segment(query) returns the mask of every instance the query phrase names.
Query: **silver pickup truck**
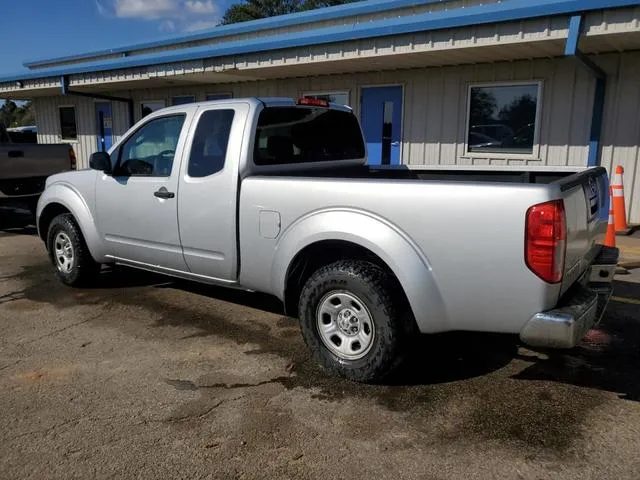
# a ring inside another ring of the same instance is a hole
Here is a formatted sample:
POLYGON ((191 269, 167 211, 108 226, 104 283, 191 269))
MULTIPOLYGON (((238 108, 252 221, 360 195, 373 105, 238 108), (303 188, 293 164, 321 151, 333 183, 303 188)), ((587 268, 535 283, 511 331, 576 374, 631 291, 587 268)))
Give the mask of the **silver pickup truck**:
POLYGON ((381 381, 400 364, 417 334, 462 330, 518 334, 525 344, 542 347, 573 347, 601 317, 610 295, 618 251, 598 244, 606 230, 608 210, 608 179, 604 168, 569 170, 416 170, 403 167, 374 168, 366 166, 366 149, 358 119, 349 108, 311 99, 252 99, 217 101, 166 108, 149 115, 132 127, 108 153, 94 153, 90 169, 50 176, 38 205, 37 226, 61 281, 77 287, 94 280, 102 264, 115 263, 197 281, 272 294, 283 300, 287 313, 300 319, 302 335, 317 360, 332 372, 359 382, 381 381))

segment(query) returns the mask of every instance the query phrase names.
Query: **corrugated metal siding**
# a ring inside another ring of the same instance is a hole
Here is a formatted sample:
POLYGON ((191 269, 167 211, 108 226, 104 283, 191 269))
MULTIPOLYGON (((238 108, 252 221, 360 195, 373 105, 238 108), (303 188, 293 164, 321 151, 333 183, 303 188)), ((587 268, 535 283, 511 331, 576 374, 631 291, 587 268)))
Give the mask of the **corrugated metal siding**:
MULTIPOLYGON (((61 97, 34 98, 36 121, 38 128, 38 143, 44 144, 51 143, 70 143, 75 151, 78 163, 78 168, 88 167, 88 157, 97 150, 97 130, 95 116, 95 102, 91 99, 80 97, 61 97), (76 124, 78 136, 76 141, 62 140, 60 133, 59 106, 72 105, 76 107, 76 124)), ((119 102, 112 102, 114 141, 120 138, 128 127, 128 113, 126 104, 119 102)))
POLYGON ((623 166, 626 207, 628 220, 634 223, 640 223, 640 80, 640 52, 630 52, 606 59, 603 66, 609 74, 606 95, 606 105, 602 143, 602 163, 612 175, 618 165, 623 166))
POLYGON ((132 92, 136 105, 136 115, 139 115, 139 103, 144 100, 164 100, 168 106, 172 97, 178 95, 195 95, 197 101, 205 100, 206 93, 221 92, 232 92, 234 97, 255 96, 297 96, 307 91, 348 90, 350 95, 352 107, 359 114, 359 89, 366 85, 399 84, 405 87, 403 161, 409 164, 433 164, 516 165, 529 163, 536 165, 582 165, 586 163, 594 82, 587 72, 570 59, 556 59, 421 69, 404 70, 263 81, 205 87, 177 87, 169 89, 136 90, 132 92), (540 141, 540 158, 535 160, 465 157, 466 117, 466 105, 469 85, 479 82, 525 81, 534 79, 543 81, 540 141))

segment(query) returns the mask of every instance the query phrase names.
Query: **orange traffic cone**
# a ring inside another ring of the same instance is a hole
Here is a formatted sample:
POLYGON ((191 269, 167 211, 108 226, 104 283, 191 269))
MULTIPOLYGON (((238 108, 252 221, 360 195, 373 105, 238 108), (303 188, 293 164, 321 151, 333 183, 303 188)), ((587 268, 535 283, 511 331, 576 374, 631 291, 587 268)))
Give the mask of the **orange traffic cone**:
POLYGON ((613 207, 613 187, 610 186, 610 200, 609 210, 608 225, 604 245, 610 247, 616 247, 615 230, 615 213, 613 207))
POLYGON ((615 175, 611 187, 613 190, 613 209, 615 213, 615 229, 617 233, 627 233, 629 229, 627 224, 624 192, 623 183, 623 174, 624 170, 622 166, 618 165, 616 168, 615 175))

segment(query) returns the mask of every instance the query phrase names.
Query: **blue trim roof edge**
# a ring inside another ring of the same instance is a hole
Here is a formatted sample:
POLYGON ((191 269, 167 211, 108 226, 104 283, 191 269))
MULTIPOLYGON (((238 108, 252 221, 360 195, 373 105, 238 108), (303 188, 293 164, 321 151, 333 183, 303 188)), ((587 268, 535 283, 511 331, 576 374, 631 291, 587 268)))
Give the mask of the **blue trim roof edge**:
POLYGON ((30 61, 23 63, 24 67, 31 68, 52 63, 87 59, 92 57, 125 53, 132 51, 216 38, 232 35, 255 32, 290 26, 330 20, 345 17, 383 12, 435 3, 441 3, 445 0, 369 0, 313 10, 228 25, 223 25, 195 33, 184 35, 176 35, 152 42, 144 42, 130 45, 60 57, 30 61))
POLYGON ((521 20, 531 18, 571 14, 587 11, 638 5, 638 0, 512 0, 507 2, 444 11, 356 24, 349 27, 344 26, 332 27, 248 40, 230 42, 220 45, 197 47, 175 53, 160 52, 151 54, 102 62, 97 62, 52 69, 45 69, 0 77, 0 82, 7 82, 137 67, 203 59, 232 55, 254 53, 280 49, 334 43, 344 41, 461 27, 472 25, 521 20))

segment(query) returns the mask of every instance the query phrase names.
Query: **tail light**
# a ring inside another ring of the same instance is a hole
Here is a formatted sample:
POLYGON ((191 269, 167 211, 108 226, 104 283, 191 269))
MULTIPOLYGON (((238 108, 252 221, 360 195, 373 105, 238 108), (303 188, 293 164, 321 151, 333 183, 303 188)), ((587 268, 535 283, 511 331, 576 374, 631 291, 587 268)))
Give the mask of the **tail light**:
POLYGON ((562 199, 531 206, 527 212, 526 219, 526 232, 525 255, 526 263, 529 269, 544 281, 550 283, 559 283, 563 278, 566 247, 566 221, 564 207, 562 199))
POLYGON ((302 97, 297 100, 297 105, 311 106, 328 108, 330 106, 328 101, 323 99, 312 98, 306 97, 302 97))
POLYGON ((76 157, 75 153, 72 147, 69 147, 68 155, 69 153, 70 166, 71 170, 75 170, 77 168, 77 164, 76 157))

